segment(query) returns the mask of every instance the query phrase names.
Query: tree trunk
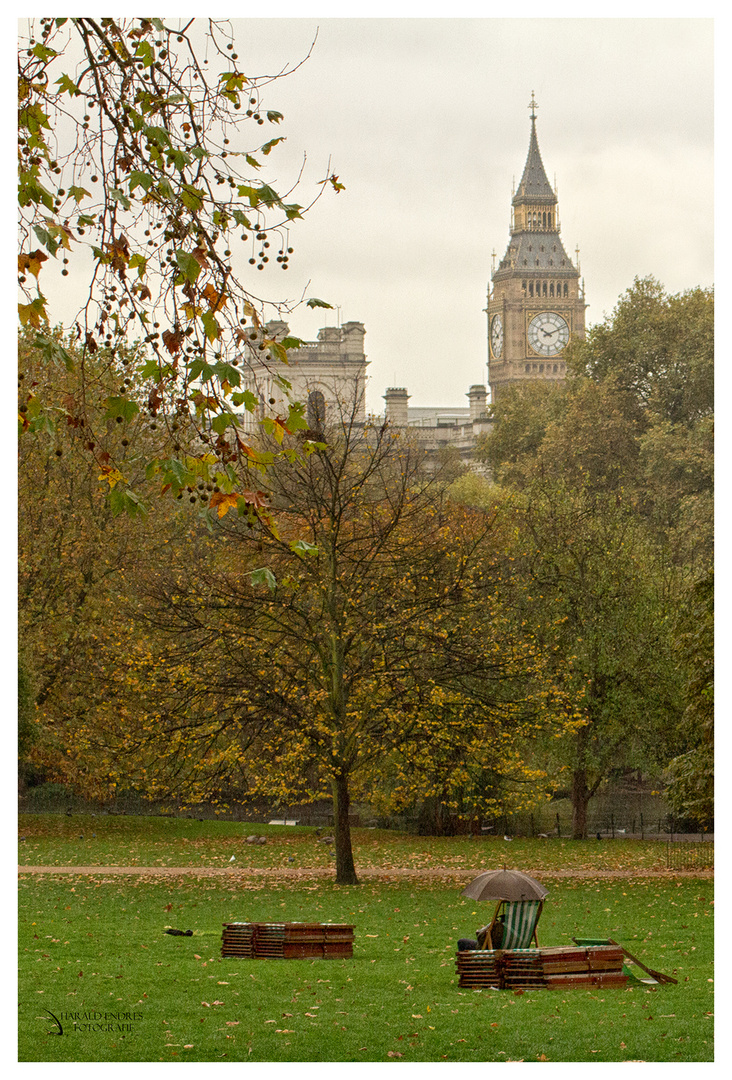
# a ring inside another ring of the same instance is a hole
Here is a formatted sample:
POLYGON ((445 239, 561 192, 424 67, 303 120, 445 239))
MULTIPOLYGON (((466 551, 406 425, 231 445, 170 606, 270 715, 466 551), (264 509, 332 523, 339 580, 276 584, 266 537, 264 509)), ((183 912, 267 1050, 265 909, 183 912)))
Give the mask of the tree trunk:
POLYGON ((334 822, 336 857, 336 882, 342 884, 359 884, 354 863, 349 820, 350 798, 348 787, 348 776, 344 773, 338 773, 332 784, 333 796, 334 822))
POLYGON ((583 727, 577 732, 575 746, 574 767, 572 777, 572 839, 587 839, 587 819, 588 803, 595 790, 588 787, 588 773, 587 764, 588 750, 587 746, 589 727, 583 727))
POLYGON ((591 794, 587 786, 587 775, 585 767, 579 767, 574 770, 572 789, 572 839, 587 839, 587 815, 589 799, 591 794))

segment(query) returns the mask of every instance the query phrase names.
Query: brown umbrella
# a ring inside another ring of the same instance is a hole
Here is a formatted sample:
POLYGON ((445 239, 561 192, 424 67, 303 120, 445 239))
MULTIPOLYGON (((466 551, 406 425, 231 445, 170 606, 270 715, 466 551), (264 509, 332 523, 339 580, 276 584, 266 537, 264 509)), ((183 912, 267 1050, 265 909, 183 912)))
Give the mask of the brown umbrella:
POLYGON ((526 874, 517 870, 509 870, 505 869, 488 871, 480 874, 464 889, 462 895, 479 900, 497 900, 516 901, 538 899, 544 899, 548 891, 537 881, 526 874))

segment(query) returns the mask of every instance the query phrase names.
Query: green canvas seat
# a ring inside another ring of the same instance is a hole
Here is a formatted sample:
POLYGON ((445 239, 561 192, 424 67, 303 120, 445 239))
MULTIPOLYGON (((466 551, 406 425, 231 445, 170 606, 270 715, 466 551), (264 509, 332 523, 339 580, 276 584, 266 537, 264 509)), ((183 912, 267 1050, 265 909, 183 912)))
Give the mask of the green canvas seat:
POLYGON ((539 947, 536 928, 543 906, 543 900, 527 900, 523 901, 500 901, 491 923, 485 928, 484 945, 478 940, 479 947, 491 946, 495 949, 527 949, 532 947, 532 938, 535 947, 539 947))

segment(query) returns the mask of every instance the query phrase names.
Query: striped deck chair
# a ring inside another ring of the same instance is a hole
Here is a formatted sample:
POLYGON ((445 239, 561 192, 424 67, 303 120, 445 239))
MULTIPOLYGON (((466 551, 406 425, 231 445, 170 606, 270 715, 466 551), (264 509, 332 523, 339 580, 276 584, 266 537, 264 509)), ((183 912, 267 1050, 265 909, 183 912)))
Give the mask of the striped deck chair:
POLYGON ((523 901, 500 901, 485 938, 491 942, 494 949, 522 949, 531 948, 533 938, 534 946, 538 948, 538 941, 536 928, 543 908, 543 900, 527 900, 523 901))

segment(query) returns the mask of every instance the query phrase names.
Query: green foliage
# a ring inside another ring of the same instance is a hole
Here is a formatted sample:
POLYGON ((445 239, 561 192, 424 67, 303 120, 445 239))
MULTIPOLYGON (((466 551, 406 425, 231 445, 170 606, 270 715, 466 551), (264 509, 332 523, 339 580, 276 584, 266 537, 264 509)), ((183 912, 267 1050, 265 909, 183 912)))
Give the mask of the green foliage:
POLYGON ((639 441, 640 480, 645 512, 651 527, 659 542, 666 545, 674 564, 683 568, 694 578, 703 577, 713 565, 714 528, 714 419, 710 415, 691 426, 661 421, 652 424, 639 441))
MULTIPOLYGON (((694 799, 692 776, 711 775, 710 744, 696 745, 692 724, 706 725, 698 716, 679 726, 684 690, 695 670, 711 671, 711 636, 698 639, 694 659, 681 645, 674 612, 687 601, 688 590, 711 569, 713 537, 713 300, 712 290, 694 290, 671 297, 651 278, 636 281, 619 302, 612 316, 571 345, 567 353, 569 377, 564 388, 535 384, 519 385, 501 397, 494 408, 496 431, 483 442, 482 455, 503 492, 508 517, 515 522, 514 571, 544 602, 527 615, 543 642, 553 639, 546 627, 558 626, 552 643, 566 680, 580 696, 588 724, 577 733, 568 759, 566 742, 559 744, 559 760, 571 769, 576 835, 585 835, 587 801, 607 777, 623 767, 672 764, 679 806, 694 799), (561 615, 559 623, 549 622, 549 612, 561 615)), ((454 485, 453 497, 482 500, 487 494, 454 485)), ((696 806, 709 816, 711 778, 696 806)))
POLYGON ((26 758, 36 738, 35 715, 35 694, 34 679, 27 661, 19 651, 18 660, 18 757, 21 762, 26 758))
MULTIPOLYGON (((27 764, 52 779, 73 783, 76 769, 67 751, 73 740, 73 730, 105 690, 103 680, 83 689, 78 677, 87 664, 98 625, 111 624, 126 591, 129 565, 153 557, 175 530, 177 503, 164 504, 154 499, 152 481, 145 476, 145 462, 153 445, 162 443, 146 431, 136 401, 141 389, 134 376, 136 353, 124 351, 114 363, 102 353, 86 359, 86 407, 82 414, 75 405, 80 386, 78 350, 60 335, 42 342, 30 332, 19 339, 19 418, 23 431, 18 454, 18 618, 21 647, 21 756, 27 756, 27 764), (106 446, 97 444, 94 429, 107 428, 106 446), (129 391, 124 398, 111 391, 124 381, 129 391), (148 518, 142 513, 144 497, 155 506, 148 518), (45 412, 35 409, 37 399, 45 400, 45 412)), ((77 766, 89 785, 95 783, 93 762, 89 759, 77 766)))
POLYGON ((682 722, 682 728, 688 749, 669 763, 666 776, 669 785, 667 795, 676 812, 690 816, 707 826, 712 824, 714 816, 714 673, 713 662, 714 640, 714 576, 710 573, 691 589, 680 617, 679 651, 688 673, 686 688, 686 706, 682 722))
POLYGON ((575 375, 584 375, 596 381, 610 380, 617 389, 621 405, 635 416, 655 416, 673 423, 693 424, 713 412, 714 342, 714 303, 712 289, 694 289, 678 295, 668 295, 655 279, 649 277, 636 280, 621 298, 611 316, 590 329, 585 339, 575 341, 567 353, 568 370, 575 375))
POLYGON ((510 466, 535 453, 540 446, 550 423, 564 414, 565 394, 563 386, 550 382, 534 382, 509 386, 502 393, 499 402, 493 406, 493 417, 497 422, 492 432, 481 439, 476 455, 497 472, 505 466, 510 466))
POLYGON ((566 688, 579 705, 586 722, 571 741, 558 744, 555 754, 570 769, 575 813, 574 836, 586 836, 586 803, 607 778, 626 769, 664 765, 659 756, 680 713, 680 689, 672 638, 672 610, 665 576, 640 520, 614 495, 610 497, 556 482, 529 486, 513 499, 522 551, 516 559, 516 573, 528 578, 533 603, 520 615, 533 621, 540 639, 550 647, 566 688))

